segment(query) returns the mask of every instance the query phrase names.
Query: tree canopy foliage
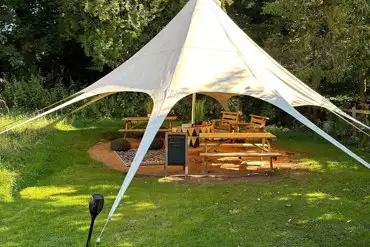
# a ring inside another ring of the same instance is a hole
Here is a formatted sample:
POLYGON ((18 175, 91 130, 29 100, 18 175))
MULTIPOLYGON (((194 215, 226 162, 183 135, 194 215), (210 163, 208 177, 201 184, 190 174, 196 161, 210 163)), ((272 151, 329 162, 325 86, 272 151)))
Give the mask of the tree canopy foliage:
MULTIPOLYGON (((52 88, 60 82, 68 88, 72 87, 77 90, 93 82, 129 58, 162 29, 180 10, 187 0, 69 0, 62 1, 53 0, 3 0, 0 4, 0 76, 4 78, 29 78, 33 75, 41 76, 45 87, 52 88)), ((364 102, 369 79, 369 42, 370 38, 369 15, 369 6, 366 0, 222 0, 221 5, 243 30, 276 59, 311 87, 328 96, 349 95, 359 98, 364 102)))
POLYGON ((280 28, 272 35, 266 39, 265 45, 272 55, 280 59, 288 68, 292 72, 299 76, 303 81, 307 82, 314 88, 326 93, 331 92, 331 88, 353 89, 356 84, 361 86, 368 75, 369 59, 369 51, 368 47, 370 38, 368 2, 361 0, 314 0, 310 1, 302 0, 278 0, 266 4, 262 13, 274 16, 273 24, 280 28))

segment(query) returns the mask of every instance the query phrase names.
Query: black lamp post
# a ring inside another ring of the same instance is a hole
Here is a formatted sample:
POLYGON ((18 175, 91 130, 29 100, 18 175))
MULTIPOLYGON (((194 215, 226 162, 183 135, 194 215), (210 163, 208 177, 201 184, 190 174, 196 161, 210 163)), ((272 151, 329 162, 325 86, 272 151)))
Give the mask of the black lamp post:
POLYGON ((89 202, 89 209, 91 216, 91 222, 88 237, 86 245, 86 247, 89 247, 90 245, 90 240, 92 233, 95 219, 99 214, 102 210, 104 205, 104 196, 99 194, 93 194, 92 197, 89 202))

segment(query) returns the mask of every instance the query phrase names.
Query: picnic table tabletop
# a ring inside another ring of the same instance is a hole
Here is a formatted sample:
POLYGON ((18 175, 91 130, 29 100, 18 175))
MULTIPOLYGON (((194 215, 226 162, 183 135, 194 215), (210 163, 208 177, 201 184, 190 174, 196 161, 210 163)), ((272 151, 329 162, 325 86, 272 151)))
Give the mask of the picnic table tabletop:
POLYGON ((231 139, 250 139, 254 138, 261 139, 274 139, 277 137, 276 136, 270 133, 266 133, 265 132, 261 133, 201 133, 199 134, 199 138, 212 138, 231 139))

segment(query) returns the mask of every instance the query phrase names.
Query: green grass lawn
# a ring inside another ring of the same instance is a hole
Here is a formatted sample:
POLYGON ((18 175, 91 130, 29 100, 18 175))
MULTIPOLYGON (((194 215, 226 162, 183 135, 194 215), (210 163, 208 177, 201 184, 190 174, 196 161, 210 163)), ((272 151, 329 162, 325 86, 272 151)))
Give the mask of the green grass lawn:
MULTIPOLYGON (((267 246, 370 246, 370 172, 333 146, 313 134, 305 132, 279 132, 277 144, 302 153, 302 164, 310 171, 298 175, 278 173, 280 180, 272 182, 249 182, 234 184, 203 185, 166 183, 156 178, 135 178, 103 235, 101 246, 267 246)), ((100 193, 106 197, 106 205, 95 224, 94 241, 103 224, 123 180, 124 174, 110 170, 88 157, 85 150, 104 136, 104 132, 119 128, 120 122, 104 122, 84 124, 54 123, 41 119, 26 131, 20 130, 0 138, 0 246, 84 246, 90 221, 87 204, 91 194, 100 193)), ((370 161, 370 153, 357 150, 366 160, 370 161)), ((10 120, 1 118, 0 125, 10 120)))

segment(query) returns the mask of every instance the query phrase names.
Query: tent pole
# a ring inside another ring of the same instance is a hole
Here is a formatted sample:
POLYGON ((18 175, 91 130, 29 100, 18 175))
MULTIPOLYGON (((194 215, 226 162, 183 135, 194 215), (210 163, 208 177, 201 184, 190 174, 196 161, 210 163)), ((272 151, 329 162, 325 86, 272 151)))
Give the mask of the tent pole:
POLYGON ((191 123, 194 124, 195 124, 195 111, 196 97, 196 93, 193 93, 192 96, 192 110, 191 123))

